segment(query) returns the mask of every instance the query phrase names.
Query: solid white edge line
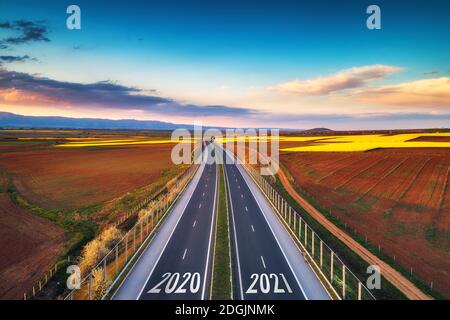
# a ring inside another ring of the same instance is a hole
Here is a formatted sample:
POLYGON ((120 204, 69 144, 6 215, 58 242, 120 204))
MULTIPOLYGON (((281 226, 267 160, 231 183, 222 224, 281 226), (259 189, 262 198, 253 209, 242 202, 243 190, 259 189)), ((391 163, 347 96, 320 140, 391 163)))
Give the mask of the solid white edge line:
POLYGON ((215 215, 216 205, 218 178, 218 173, 217 175, 218 167, 216 163, 216 179, 215 190, 213 208, 211 222, 210 235, 209 240, 207 257, 204 274, 203 287, 202 292, 202 296, 201 300, 205 300, 206 281, 208 272, 208 267, 210 255, 211 246, 212 238, 214 223, 214 219, 215 215))
POLYGON ((241 171, 241 168, 236 164, 235 164, 244 181, 245 181, 257 204, 266 221, 266 222, 270 229, 288 265, 291 271, 291 272, 296 280, 298 285, 304 296, 306 300, 309 300, 302 286, 287 257, 283 249, 268 220, 262 208, 253 191, 248 184, 247 180, 244 177, 241 171))
MULTIPOLYGON (((191 200, 192 197, 197 187, 196 185, 193 191, 189 197, 189 199, 184 207, 182 213, 178 219, 175 226, 171 232, 168 239, 158 257, 157 260, 148 276, 145 281, 144 284, 135 300, 139 300, 143 292, 146 285, 159 262, 159 261, 167 246, 171 239, 173 234, 177 227, 179 222, 183 216, 188 205, 191 200)), ((202 164, 202 170, 199 181, 200 183, 201 176, 203 173, 205 166, 206 165, 202 164)))
MULTIPOLYGON (((266 221, 266 222, 270 229, 287 263, 293 275, 296 280, 298 285, 304 296, 306 300, 309 300, 299 280, 290 263, 273 229, 268 220, 258 200, 257 200, 255 195, 250 187, 248 187, 253 196, 261 211, 266 221)), ((242 178, 246 181, 244 177, 242 178)))
MULTIPOLYGON (((240 265, 239 254, 237 238, 236 233, 236 229, 234 215, 233 203, 231 197, 231 193, 229 185, 227 182, 228 195, 229 201, 230 199, 231 214, 233 225, 233 233, 235 245, 236 254, 238 270, 239 284, 240 288, 241 300, 245 300, 243 291, 242 278, 240 265)), ((228 182, 228 176, 226 166, 225 168, 225 174, 227 181, 228 182)))
MULTIPOLYGON (((181 193, 176 197, 174 202, 171 205, 166 211, 163 217, 169 214, 174 208, 177 204, 178 199, 179 199, 186 193, 189 186, 192 182, 200 169, 198 169, 193 175, 181 193)), ((137 264, 137 260, 132 266, 130 270, 126 273, 125 277, 121 280, 119 285, 114 292, 109 300, 113 300, 134 269, 137 264)), ((121 276, 124 272, 129 266, 135 257, 139 250, 132 255, 132 256, 127 263, 122 269, 122 270, 113 282, 113 283, 109 290, 111 289, 114 284, 119 280, 121 276)), ((150 246, 153 242, 155 235, 143 248, 140 255, 142 256, 145 252, 150 246)), ((157 228, 164 223, 165 219, 159 221, 156 225, 157 228)), ((101 298, 104 300, 104 298, 108 293, 109 291, 101 298)), ((152 230, 149 235, 153 234, 155 230, 152 230)))

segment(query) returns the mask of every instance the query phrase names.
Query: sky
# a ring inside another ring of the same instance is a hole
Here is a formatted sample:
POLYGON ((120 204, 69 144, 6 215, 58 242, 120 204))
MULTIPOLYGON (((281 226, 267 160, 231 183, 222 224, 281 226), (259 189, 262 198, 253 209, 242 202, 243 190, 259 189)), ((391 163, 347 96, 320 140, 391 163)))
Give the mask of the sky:
POLYGON ((48 115, 97 118, 157 120, 188 124, 199 121, 208 126, 295 128, 327 127, 333 129, 386 129, 450 127, 450 2, 446 0, 334 1, 197 0, 111 1, 46 1, 2 0, 0 4, 0 110, 25 115, 48 115), (67 6, 77 4, 81 10, 81 30, 69 30, 66 26, 67 6), (366 8, 373 3, 381 8, 381 30, 368 30, 366 8))

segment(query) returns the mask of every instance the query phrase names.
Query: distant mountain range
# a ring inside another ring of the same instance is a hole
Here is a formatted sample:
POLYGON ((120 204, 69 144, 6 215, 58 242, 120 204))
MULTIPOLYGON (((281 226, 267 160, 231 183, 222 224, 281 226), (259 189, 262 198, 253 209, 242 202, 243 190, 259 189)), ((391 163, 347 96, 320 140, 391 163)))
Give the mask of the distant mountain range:
MULTIPOLYGON (((185 124, 177 124, 166 122, 151 120, 143 120, 125 119, 119 120, 88 118, 77 118, 50 116, 30 116, 20 115, 8 112, 0 112, 0 128, 7 129, 93 129, 118 130, 167 130, 184 129, 193 130, 193 125, 185 124)), ((307 131, 316 132, 331 131, 330 129, 324 128, 315 128, 307 131)), ((305 131, 302 129, 282 129, 285 131, 305 131)), ((212 127, 203 126, 204 130, 212 127)), ((223 129, 223 127, 215 127, 218 129, 223 129)))
POLYGON ((192 125, 175 124, 167 122, 148 120, 135 120, 131 119, 117 120, 104 119, 86 118, 76 118, 49 116, 27 116, 4 112, 0 112, 0 128, 22 128, 26 129, 35 128, 60 129, 89 129, 142 130, 173 130, 178 128, 193 129, 192 125))

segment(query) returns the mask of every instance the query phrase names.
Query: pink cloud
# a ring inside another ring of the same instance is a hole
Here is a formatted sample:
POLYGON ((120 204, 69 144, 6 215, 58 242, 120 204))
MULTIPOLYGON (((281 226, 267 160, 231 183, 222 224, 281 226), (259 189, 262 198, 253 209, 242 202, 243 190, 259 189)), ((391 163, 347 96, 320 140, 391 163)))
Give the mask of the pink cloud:
POLYGON ((336 92, 356 88, 363 87, 374 81, 382 80, 394 73, 404 70, 400 67, 377 64, 379 65, 374 65, 352 68, 343 70, 335 74, 310 80, 296 80, 280 84, 272 88, 280 92, 304 96, 312 96, 325 95, 336 92))
POLYGON ((410 107, 432 107, 446 109, 450 107, 450 77, 440 77, 442 78, 427 79, 397 84, 366 88, 361 89, 352 93, 351 97, 361 102, 376 105, 386 105, 410 107))

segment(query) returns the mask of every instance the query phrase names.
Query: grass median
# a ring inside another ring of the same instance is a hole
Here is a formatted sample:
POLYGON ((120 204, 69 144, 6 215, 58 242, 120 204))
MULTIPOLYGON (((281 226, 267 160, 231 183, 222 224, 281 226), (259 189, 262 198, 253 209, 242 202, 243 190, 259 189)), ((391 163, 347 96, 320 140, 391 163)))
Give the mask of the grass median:
POLYGON ((215 247, 214 254, 213 275, 213 279, 211 296, 213 300, 229 300, 231 297, 231 266, 230 262, 229 229, 228 208, 227 199, 226 184, 223 165, 219 165, 219 171, 218 169, 219 179, 218 215, 217 218, 215 247))

